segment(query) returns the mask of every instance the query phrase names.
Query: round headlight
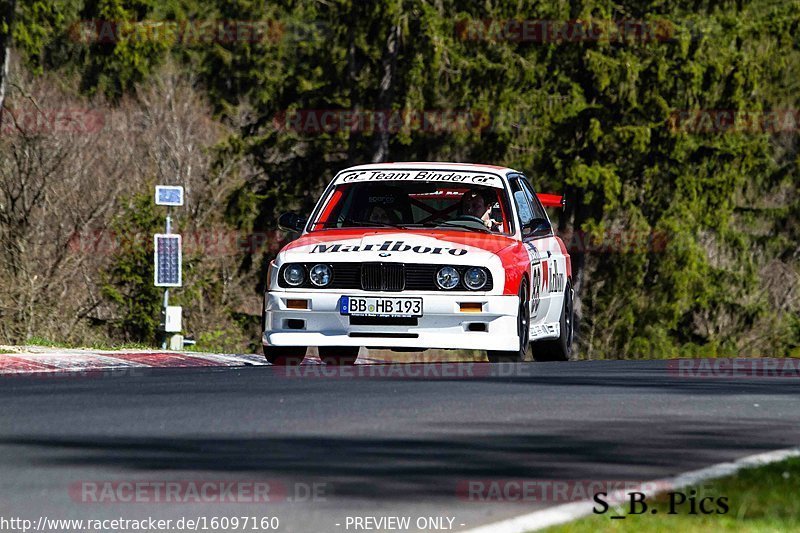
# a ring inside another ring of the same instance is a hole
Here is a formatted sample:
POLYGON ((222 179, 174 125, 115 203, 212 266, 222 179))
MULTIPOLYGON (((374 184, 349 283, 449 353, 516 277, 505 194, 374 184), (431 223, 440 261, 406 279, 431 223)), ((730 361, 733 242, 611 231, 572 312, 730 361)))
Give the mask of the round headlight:
POLYGON ((438 271, 436 275, 436 282, 439 287, 446 290, 450 290, 454 288, 459 284, 460 278, 458 271, 454 268, 449 266, 445 266, 438 271))
POLYGON ((331 268, 327 265, 323 264, 317 264, 312 267, 309 272, 309 278, 313 285, 320 287, 327 286, 331 282, 332 276, 331 268))
POLYGON ((298 264, 290 264, 284 269, 283 276, 285 282, 291 286, 298 286, 302 284, 304 280, 305 276, 304 268, 298 264))
POLYGON ((487 282, 487 275, 484 269, 475 267, 466 270, 464 277, 464 283, 466 287, 472 290, 478 290, 484 287, 487 282))

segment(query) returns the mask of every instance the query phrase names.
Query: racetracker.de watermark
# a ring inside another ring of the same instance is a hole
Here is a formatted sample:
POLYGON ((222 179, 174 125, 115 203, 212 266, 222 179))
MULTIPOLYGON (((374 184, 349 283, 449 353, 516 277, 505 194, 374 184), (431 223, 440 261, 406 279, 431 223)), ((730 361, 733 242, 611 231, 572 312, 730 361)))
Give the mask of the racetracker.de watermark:
POLYGON ((584 253, 606 254, 650 252, 659 253, 665 250, 669 242, 669 233, 659 230, 645 230, 641 231, 625 229, 609 230, 602 232, 589 232, 582 230, 567 232, 560 234, 569 254, 584 253))
MULTIPOLYGON (((249 232, 221 229, 219 230, 200 230, 192 232, 184 232, 182 243, 184 253, 189 255, 196 254, 211 257, 224 257, 256 254, 264 251, 277 252, 286 242, 286 234, 281 231, 249 232)), ((574 231, 560 234, 569 254, 584 253, 606 254, 650 252, 658 253, 664 251, 669 242, 669 235, 662 231, 637 231, 620 229, 601 232, 574 231)), ((153 246, 152 235, 143 233, 127 233, 100 229, 75 232, 68 241, 67 245, 69 250, 75 253, 103 256, 115 254, 123 250, 139 249, 152 250, 153 246)), ((475 235, 473 244, 480 246, 484 240, 487 244, 492 240, 492 235, 475 235)))
POLYGON ((461 109, 462 110, 438 109, 417 110, 413 109, 398 110, 382 109, 295 109, 278 112, 273 118, 272 125, 277 131, 314 135, 342 133, 355 133, 367 135, 382 133, 398 134, 405 132, 444 133, 479 132, 492 126, 492 118, 488 113, 477 110, 461 109))
POLYGON ((6 372, 0 370, 0 379, 7 378, 19 378, 41 380, 50 380, 55 381, 75 379, 118 379, 132 377, 140 377, 146 374, 144 369, 137 367, 119 367, 115 368, 87 369, 79 369, 65 370, 57 368, 46 370, 30 370, 6 372))
POLYGON ((70 484, 68 490, 70 498, 73 502, 87 504, 224 504, 232 503, 259 504, 282 502, 326 502, 332 490, 331 484, 326 482, 316 482, 271 480, 82 480, 70 484))
POLYGON ((455 23, 455 33, 457 38, 464 41, 502 42, 552 44, 603 42, 614 43, 639 43, 662 42, 673 40, 676 35, 676 24, 664 19, 647 20, 635 19, 554 20, 538 19, 468 19, 455 23))
POLYGON ((333 379, 368 378, 423 379, 466 379, 488 377, 508 377, 529 376, 533 375, 532 365, 504 364, 490 364, 483 362, 445 362, 441 363, 417 363, 361 364, 341 366, 321 364, 310 364, 290 366, 274 366, 274 373, 280 377, 305 379, 310 378, 333 379))
POLYGON ((720 378, 800 378, 800 359, 787 358, 783 359, 766 358, 750 359, 722 358, 707 358, 703 359, 682 359, 669 361, 667 367, 669 375, 681 378, 707 378, 711 379, 720 378))
POLYGON ((599 479, 577 480, 533 479, 469 479, 458 481, 456 488, 456 495, 460 500, 475 503, 527 503, 540 502, 554 504, 589 500, 596 494, 610 495, 610 501, 616 498, 622 500, 631 492, 657 492, 671 490, 672 484, 661 481, 613 480, 599 479))
POLYGON ((676 110, 672 112, 668 120, 668 127, 672 133, 703 134, 756 134, 797 133, 800 129, 800 110, 794 109, 787 109, 764 111, 742 110, 699 109, 697 110, 676 110))
MULTIPOLYGON (((250 232, 223 229, 213 230, 186 231, 182 233, 182 252, 188 255, 202 255, 208 257, 222 257, 257 254, 264 251, 277 252, 285 243, 285 234, 280 231, 250 232)), ((68 241, 67 246, 71 252, 95 256, 112 255, 123 250, 153 250, 153 235, 146 233, 129 233, 98 229, 75 232, 68 241)))
MULTIPOLYGON (((9 101, 0 112, 2 123, 1 136, 22 135, 35 135, 64 136, 73 134, 94 135, 106 132, 114 134, 119 133, 142 133, 158 125, 159 118, 143 109, 99 107, 43 107, 27 101, 9 101)), ((214 127, 213 121, 202 115, 199 119, 206 127, 214 127)))
POLYGON ((0 110, 0 135, 4 136, 19 135, 56 135, 79 134, 95 134, 103 130, 106 124, 106 113, 100 109, 84 108, 42 108, 31 105, 14 107, 10 105, 0 110))
POLYGON ((147 43, 156 43, 168 46, 192 46, 218 44, 224 45, 278 42, 284 37, 285 25, 277 20, 244 20, 200 19, 180 21, 151 19, 138 21, 134 20, 103 20, 93 19, 75 22, 70 26, 68 34, 71 41, 82 44, 113 45, 126 42, 147 43))

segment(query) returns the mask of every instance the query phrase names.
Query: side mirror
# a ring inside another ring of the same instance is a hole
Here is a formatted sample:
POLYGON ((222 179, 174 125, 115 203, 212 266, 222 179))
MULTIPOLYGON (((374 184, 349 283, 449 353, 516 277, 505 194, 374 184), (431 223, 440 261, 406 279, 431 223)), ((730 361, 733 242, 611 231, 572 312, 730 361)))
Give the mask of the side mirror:
POLYGON ((524 237, 537 237, 546 236, 552 233, 552 228, 549 222, 543 218, 535 218, 522 227, 522 233, 524 237))
POLYGON ((302 232, 308 220, 294 213, 283 213, 278 220, 278 227, 287 231, 302 232))

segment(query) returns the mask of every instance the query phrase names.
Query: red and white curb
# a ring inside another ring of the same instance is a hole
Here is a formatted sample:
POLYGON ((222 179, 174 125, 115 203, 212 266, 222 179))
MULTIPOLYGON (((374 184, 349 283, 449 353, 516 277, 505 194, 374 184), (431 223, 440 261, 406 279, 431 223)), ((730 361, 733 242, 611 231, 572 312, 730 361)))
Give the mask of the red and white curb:
MULTIPOLYGON (((269 366, 262 354, 221 354, 202 352, 184 352, 145 350, 103 350, 59 348, 40 346, 0 346, 0 376, 48 373, 95 373, 99 371, 116 371, 143 368, 233 367, 250 366, 269 366)), ((430 358, 398 357, 379 352, 374 357, 363 347, 359 352, 358 365, 375 364, 445 362, 430 358)), ((311 348, 304 361, 305 365, 322 365, 316 348, 311 348)))
POLYGON ((38 349, 34 349, 11 353, 0 353, 0 375, 6 375, 71 372, 76 373, 116 370, 125 370, 135 368, 172 368, 262 366, 268 364, 262 355, 250 354, 217 354, 194 352, 137 351, 96 351, 72 349, 38 349))

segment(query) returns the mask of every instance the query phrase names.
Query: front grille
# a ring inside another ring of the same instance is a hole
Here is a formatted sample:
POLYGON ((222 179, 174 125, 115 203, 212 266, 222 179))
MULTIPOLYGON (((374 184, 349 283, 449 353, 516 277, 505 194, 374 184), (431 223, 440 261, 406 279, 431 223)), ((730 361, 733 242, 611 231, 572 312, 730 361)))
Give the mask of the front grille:
POLYGON ((419 338, 419 334, 413 333, 400 333, 378 332, 350 332, 347 336, 354 338, 419 338))
MULTIPOLYGON (((444 291, 437 286, 435 279, 437 271, 445 265, 388 263, 340 263, 326 263, 331 267, 333 274, 332 281, 325 289, 341 290, 356 289, 380 292, 418 291, 444 291)), ((488 279, 486 286, 478 292, 490 291, 493 287, 493 279, 491 273, 487 270, 488 279)), ((281 287, 288 287, 282 278, 285 265, 279 272, 278 280, 281 287)), ((469 266, 452 265, 458 270, 462 277, 469 266)), ((306 275, 306 280, 299 288, 314 288, 306 275)), ((465 287, 460 286, 453 291, 460 292, 469 291, 465 287)), ((306 271, 317 263, 305 263, 306 271)))
POLYGON ((436 274, 442 266, 436 265, 419 264, 421 265, 415 265, 407 270, 406 286, 407 290, 439 290, 438 286, 435 281, 436 274))
POLYGON ((365 263, 361 265, 361 287, 363 290, 376 291, 402 291, 405 287, 405 265, 397 263, 365 263))

